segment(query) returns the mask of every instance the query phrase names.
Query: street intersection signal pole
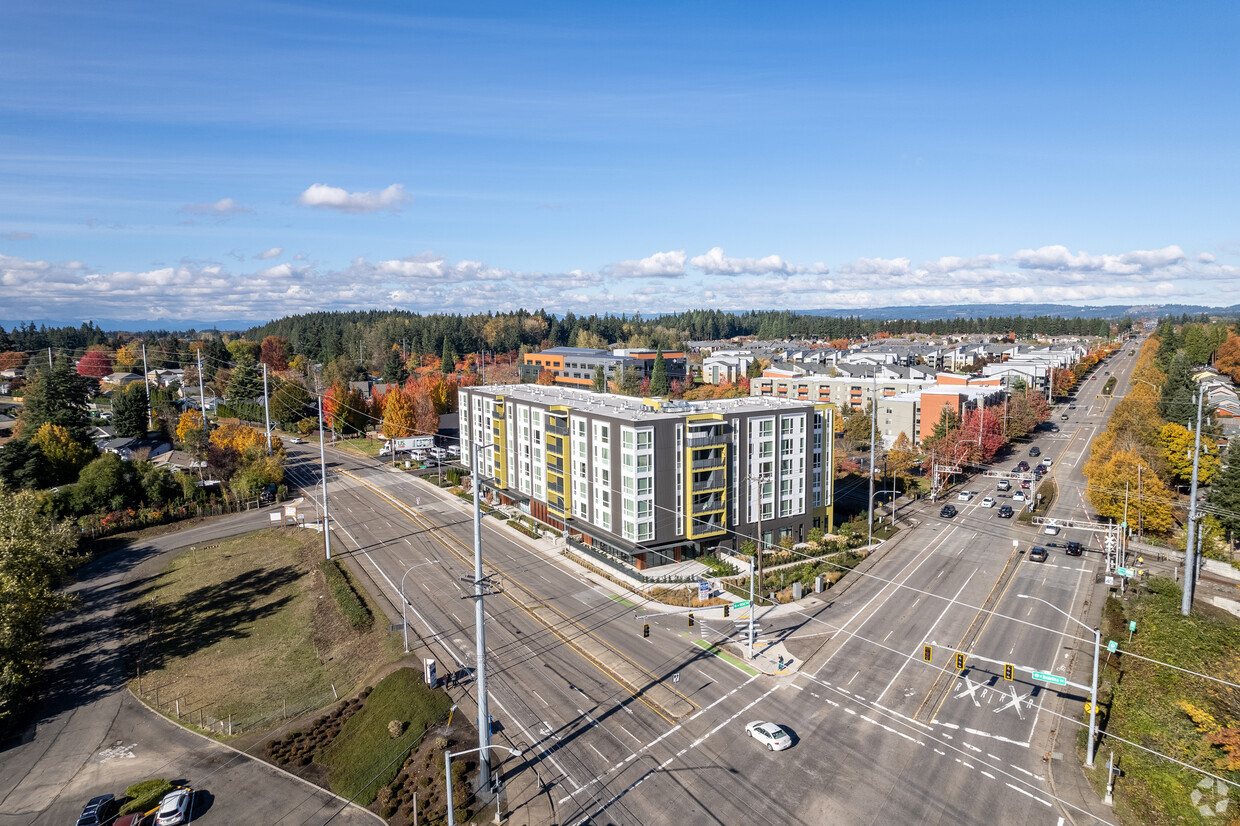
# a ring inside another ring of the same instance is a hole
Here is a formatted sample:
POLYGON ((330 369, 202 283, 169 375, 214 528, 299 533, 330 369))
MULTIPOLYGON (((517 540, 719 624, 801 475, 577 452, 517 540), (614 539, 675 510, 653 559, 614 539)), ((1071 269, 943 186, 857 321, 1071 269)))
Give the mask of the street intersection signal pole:
POLYGON ((1188 523, 1181 611, 1182 615, 1188 616, 1191 611, 1196 575, 1195 535, 1198 528, 1197 501, 1198 478, 1204 393, 1202 389, 1198 387, 1198 403, 1191 484, 1188 523))
POLYGON ((325 541, 326 559, 331 560, 330 531, 328 515, 328 504, 326 482, 326 473, 324 439, 323 433, 324 429, 322 401, 323 396, 319 395, 318 403, 320 443, 321 477, 323 492, 323 529, 325 541))

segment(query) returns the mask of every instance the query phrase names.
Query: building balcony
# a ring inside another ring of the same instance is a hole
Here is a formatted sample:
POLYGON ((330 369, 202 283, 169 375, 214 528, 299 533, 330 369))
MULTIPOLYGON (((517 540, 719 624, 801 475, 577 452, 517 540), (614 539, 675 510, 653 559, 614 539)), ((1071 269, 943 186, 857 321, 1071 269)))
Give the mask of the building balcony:
POLYGON ((711 458, 699 459, 692 461, 692 469, 696 471, 699 470, 722 468, 725 466, 726 461, 723 455, 711 458))
POLYGON ((725 506, 723 498, 714 498, 692 503, 692 514, 696 516, 701 514, 719 512, 723 510, 725 506))
POLYGON ((549 425, 546 426, 545 431, 548 435, 560 436, 565 437, 569 435, 569 430, 567 426, 563 425, 549 425))
POLYGON ((719 433, 701 433, 697 434, 691 433, 686 438, 686 445, 691 448, 712 447, 726 445, 728 441, 726 435, 719 433))
POLYGON ((694 473, 691 482, 691 488, 696 491, 703 490, 723 489, 726 485, 726 474, 720 471, 706 473, 694 473))

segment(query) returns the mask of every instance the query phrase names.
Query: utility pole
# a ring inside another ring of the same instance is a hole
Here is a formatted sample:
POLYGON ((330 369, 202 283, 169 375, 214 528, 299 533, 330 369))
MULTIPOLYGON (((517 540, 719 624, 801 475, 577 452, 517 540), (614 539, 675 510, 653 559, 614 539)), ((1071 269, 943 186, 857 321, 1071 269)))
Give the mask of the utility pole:
POLYGON ((1139 541, 1143 541, 1143 511, 1142 488, 1142 466, 1139 462, 1138 467, 1138 529, 1139 541))
MULTIPOLYGON (((490 720, 486 676, 484 615, 484 586, 482 560, 481 527, 481 462, 482 450, 477 438, 472 440, 473 452, 473 528, 474 550, 474 584, 476 643, 477 725, 479 740, 479 749, 482 754, 479 764, 479 784, 482 789, 488 788, 490 779, 489 753, 490 741, 490 720)), ((496 447, 494 441, 488 448, 496 447)))
POLYGON ((267 449, 267 453, 270 457, 272 453, 271 422, 270 424, 269 404, 268 381, 267 364, 263 363, 264 408, 265 416, 265 426, 267 449))
POLYGON ((142 353, 144 369, 144 385, 146 393, 148 412, 148 431, 153 423, 153 417, 151 408, 149 378, 149 371, 147 365, 147 361, 145 343, 142 346, 142 353))
POLYGON ((870 454, 869 485, 868 516, 868 530, 867 547, 872 546, 873 522, 875 456, 875 439, 877 412, 877 368, 874 369, 871 405, 871 431, 870 454))
POLYGON ((1201 430, 1204 395, 1203 389, 1198 387, 1198 405, 1194 446, 1193 467, 1191 481, 1187 536, 1181 614, 1187 617, 1191 611, 1196 576, 1195 535, 1198 528, 1197 503, 1198 476, 1201 439, 1201 430))
POLYGON ((323 488, 323 528, 325 543, 326 559, 331 560, 330 533, 328 510, 328 503, 326 483, 326 472, 324 438, 323 432, 324 428, 322 400, 321 394, 318 399, 319 428, 320 440, 321 479, 323 488))
POLYGON ((202 370, 201 347, 197 352, 198 381, 200 392, 200 416, 204 432, 207 427, 205 397, 202 370))
POLYGON ((54 369, 53 362, 52 352, 52 348, 48 347, 48 351, 49 371, 54 369))

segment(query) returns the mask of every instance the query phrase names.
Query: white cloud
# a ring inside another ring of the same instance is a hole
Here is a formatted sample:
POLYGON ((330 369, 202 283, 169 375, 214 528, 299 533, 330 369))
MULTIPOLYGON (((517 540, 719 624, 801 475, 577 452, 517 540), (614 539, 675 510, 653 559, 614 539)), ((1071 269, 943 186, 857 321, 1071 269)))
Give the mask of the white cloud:
POLYGON ((1197 260, 1199 263, 1208 264, 1214 263, 1216 259, 1215 256, 1209 253, 1204 252, 1197 255, 1197 260))
POLYGON ((683 249, 675 251, 659 252, 642 259, 621 261, 603 267, 603 274, 610 277, 622 279, 631 278, 676 278, 685 276, 686 253, 683 249))
POLYGON ((182 212, 198 215, 227 216, 248 213, 252 213, 252 209, 237 204, 233 198, 224 198, 212 203, 199 203, 189 204, 182 208, 182 212))
POLYGON ((273 247, 257 254, 254 258, 261 260, 269 260, 280 256, 283 252, 283 247, 273 247))
POLYGON ((299 203, 308 206, 353 213, 365 213, 385 210, 399 211, 404 204, 413 199, 405 192, 402 184, 393 184, 377 192, 349 192, 344 189, 317 183, 307 188, 298 198, 299 203))
POLYGON ((881 258, 858 258, 853 264, 843 268, 843 272, 861 275, 900 275, 907 274, 910 270, 910 259, 906 258, 885 259, 881 258))
POLYGON ((707 274, 714 275, 737 275, 752 274, 757 275, 779 273, 810 273, 825 274, 829 271, 825 264, 819 263, 808 266, 800 266, 791 264, 778 255, 774 254, 758 259, 728 257, 721 247, 716 246, 707 252, 690 259, 689 265, 707 274))
POLYGON ((930 272, 942 273, 971 270, 991 269, 1004 261, 1002 256, 993 254, 970 257, 963 257, 951 256, 943 257, 933 262, 926 262, 921 265, 921 269, 930 272))
POLYGON ((1136 275, 1164 268, 1183 262, 1186 258, 1180 247, 1174 245, 1158 250, 1138 250, 1118 255, 1109 254, 1093 255, 1083 252, 1072 254, 1064 245, 1043 246, 1036 250, 1027 249, 1019 251, 1016 255, 1017 265, 1024 269, 1073 273, 1103 273, 1115 275, 1136 275))

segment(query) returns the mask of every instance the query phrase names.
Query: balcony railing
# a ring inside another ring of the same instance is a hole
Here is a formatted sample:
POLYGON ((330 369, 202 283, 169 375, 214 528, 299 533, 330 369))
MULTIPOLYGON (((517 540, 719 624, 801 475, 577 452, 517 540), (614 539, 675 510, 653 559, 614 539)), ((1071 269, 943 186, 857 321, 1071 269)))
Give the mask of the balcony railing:
POLYGON ((567 426, 557 425, 547 425, 545 430, 548 435, 567 436, 570 434, 567 426))
POLYGON ((693 490, 707 490, 723 488, 726 484, 726 479, 725 474, 721 471, 707 473, 694 473, 691 484, 693 490))
POLYGON ((721 446, 727 444, 727 439, 726 435, 719 433, 711 433, 695 434, 691 433, 686 438, 686 444, 691 448, 695 448, 717 446, 721 446))
POLYGON ((716 468, 724 466, 726 460, 722 455, 718 455, 708 458, 695 459, 692 463, 692 468, 696 470, 716 468))
POLYGON ((724 507, 724 501, 720 498, 715 498, 699 501, 695 501, 692 505, 692 514, 697 515, 705 513, 721 511, 724 507))

